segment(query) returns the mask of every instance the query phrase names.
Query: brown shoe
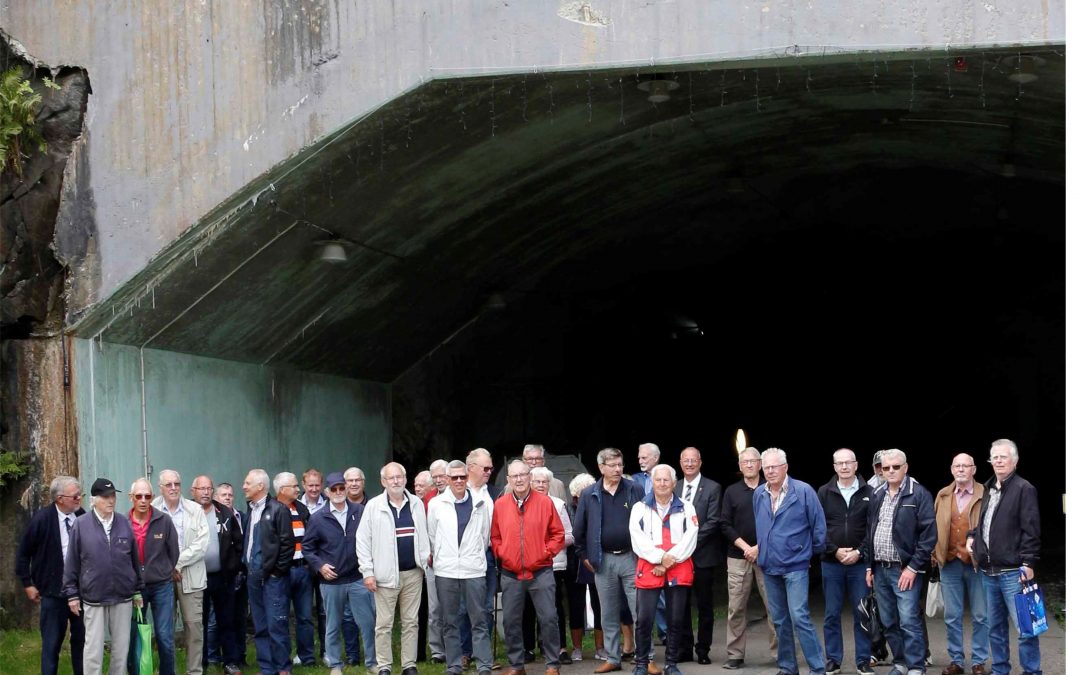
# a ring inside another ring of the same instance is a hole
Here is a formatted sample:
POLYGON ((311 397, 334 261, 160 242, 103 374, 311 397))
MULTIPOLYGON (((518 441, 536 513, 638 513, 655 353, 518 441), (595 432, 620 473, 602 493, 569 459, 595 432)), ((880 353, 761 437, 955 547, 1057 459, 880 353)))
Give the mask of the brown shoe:
POLYGON ((976 664, 972 666, 972 675, 986 675, 987 672, 985 666, 982 664, 976 664))
POLYGON ((942 675, 962 675, 965 671, 962 665, 954 663, 951 663, 946 667, 942 669, 942 675))
POLYGON ((508 675, 525 675, 526 671, 523 669, 512 669, 508 671, 508 675))
POLYGON ((545 675, 559 675, 560 671, 558 667, 552 667, 548 666, 545 671, 545 675))
POLYGON ((650 661, 647 669, 649 675, 663 675, 663 669, 659 665, 654 662, 650 661))
POLYGON ((620 664, 614 664, 608 661, 604 662, 592 672, 599 674, 606 673, 615 671, 619 671, 622 669, 620 664))

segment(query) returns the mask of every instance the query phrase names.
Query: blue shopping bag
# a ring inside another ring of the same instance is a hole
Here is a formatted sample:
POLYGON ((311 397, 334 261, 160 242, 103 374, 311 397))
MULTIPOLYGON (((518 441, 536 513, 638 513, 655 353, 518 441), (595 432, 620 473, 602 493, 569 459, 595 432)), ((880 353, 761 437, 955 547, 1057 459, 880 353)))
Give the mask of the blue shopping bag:
POLYGON ((1025 637, 1039 635, 1048 630, 1043 593, 1036 582, 1025 580, 1022 573, 1020 577, 1021 585, 1021 591, 1015 595, 1015 603, 1017 626, 1021 635, 1025 637))

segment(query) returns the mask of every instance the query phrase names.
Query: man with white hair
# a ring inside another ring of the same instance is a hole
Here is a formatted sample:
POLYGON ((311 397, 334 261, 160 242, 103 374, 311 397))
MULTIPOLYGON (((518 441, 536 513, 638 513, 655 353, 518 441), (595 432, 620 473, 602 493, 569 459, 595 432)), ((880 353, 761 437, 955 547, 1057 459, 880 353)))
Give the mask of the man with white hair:
MULTIPOLYGON (((474 500, 486 499, 493 503, 500 495, 499 490, 489 485, 494 468, 492 456, 486 448, 478 447, 471 451, 465 459, 468 477, 467 486, 474 500)), ((485 612, 486 620, 486 629, 490 633, 494 627, 494 603, 497 587, 497 566, 489 543, 486 555, 487 563, 485 612)), ((463 667, 467 666, 472 657, 471 621, 464 607, 458 617, 463 667)))
POLYGON ((882 469, 887 483, 873 492, 867 516, 867 532, 860 552, 866 568, 866 584, 874 588, 881 620, 894 660, 894 672, 921 675, 925 672, 926 638, 921 620, 920 591, 937 539, 932 495, 908 474, 906 454, 897 448, 882 452, 882 469))
POLYGON ((21 582, 28 600, 39 606, 39 628, 41 635, 41 675, 56 675, 65 634, 70 630, 70 646, 73 675, 83 675, 82 658, 85 632, 82 618, 70 610, 62 591, 65 558, 69 543, 70 533, 76 518, 86 512, 80 506, 82 494, 78 479, 61 474, 51 481, 49 491, 51 504, 35 512, 21 538, 16 557, 15 573, 21 582))
POLYGON ((116 489, 110 479, 98 478, 91 487, 92 509, 75 520, 70 533, 64 569, 63 591, 72 614, 84 616, 85 632, 83 667, 85 675, 101 675, 103 671, 103 658, 106 629, 111 636, 109 675, 123 675, 125 669, 130 640, 132 606, 143 607, 143 584, 137 545, 131 524, 123 515, 115 513, 116 489))
MULTIPOLYGON (((567 551, 573 544, 572 525, 567 506, 565 501, 550 494, 550 486, 554 477, 550 469, 542 466, 530 469, 530 487, 534 493, 546 495, 552 500, 564 529, 564 548, 554 557, 553 566, 555 578, 555 601, 559 626, 559 659, 561 664, 572 664, 571 654, 566 649, 566 616, 563 599, 566 597, 568 560, 567 551)), ((529 656, 535 648, 537 633, 536 613, 530 597, 526 596, 525 610, 523 618, 526 661, 530 661, 529 656)))
POLYGON ((176 470, 166 469, 159 473, 159 486, 162 492, 152 503, 153 507, 165 513, 170 517, 178 535, 180 554, 173 577, 176 584, 177 595, 184 628, 188 675, 201 675, 203 671, 203 597, 207 584, 207 574, 204 560, 209 544, 209 530, 203 510, 195 501, 181 497, 182 484, 180 475, 176 470))
MULTIPOLYGON (((992 670, 996 673, 1008 672, 1010 654, 1009 623, 1016 627, 1015 595, 1021 591, 1021 579, 1032 580, 1035 576, 1034 567, 1039 561, 1041 534, 1037 490, 1015 472, 1019 458, 1017 445, 1007 438, 994 441, 990 449, 990 461, 995 475, 985 484, 986 503, 976 529, 969 533, 967 547, 972 553, 975 564, 981 572, 986 596, 988 620, 990 627, 990 646, 993 663, 992 670)), ((1041 674, 1041 658, 1038 636, 1020 633, 1018 643, 1020 665, 1025 673, 1041 674)))
POLYGON ((391 636, 395 612, 400 606, 402 675, 416 675, 418 615, 424 578, 424 569, 428 564, 430 545, 426 527, 426 515, 422 501, 407 491, 407 476, 404 468, 400 463, 392 462, 385 465, 379 474, 385 492, 367 501, 356 536, 356 549, 360 569, 366 587, 375 594, 376 615, 375 636, 376 658, 379 675, 389 675, 393 663, 391 636))
MULTIPOLYGON (((539 467, 546 467, 546 455, 544 446, 540 444, 528 444, 523 447, 522 459, 528 466, 530 470, 539 467)), ((552 474, 549 490, 549 495, 555 497, 565 502, 568 498, 568 494, 564 482, 552 474)))
POLYGON ((825 668, 823 651, 809 613, 808 600, 810 563, 813 556, 823 554, 826 544, 825 516, 815 490, 809 485, 788 476, 787 454, 779 448, 771 448, 762 453, 762 464, 766 483, 757 487, 753 497, 755 520, 759 551, 758 562, 764 572, 769 610, 778 638, 777 664, 782 673, 798 673, 798 667, 795 655, 795 631, 812 675, 823 675, 825 668))
MULTIPOLYGON (((144 586, 143 597, 153 619, 153 632, 157 646, 159 665, 159 675, 174 675, 176 668, 174 637, 175 596, 173 574, 179 557, 178 536, 171 520, 166 514, 150 505, 154 497, 151 482, 141 476, 132 483, 129 493, 132 507, 128 514, 139 555, 144 586)), ((129 672, 137 672, 141 646, 138 642, 137 623, 133 621, 131 627, 130 646, 127 659, 129 672)))
MULTIPOLYGON (((302 666, 315 666, 314 643, 314 627, 312 619, 313 596, 311 576, 303 558, 302 544, 310 514, 299 498, 303 491, 294 473, 281 471, 273 480, 277 500, 289 511, 290 523, 293 532, 294 548, 291 558, 288 576, 288 594, 295 618, 296 656, 302 666)), ((288 615, 288 603, 283 610, 288 615)))
POLYGON ((652 491, 651 470, 659 463, 661 456, 661 452, 659 448, 655 443, 648 442, 639 445, 638 454, 638 462, 641 470, 631 476, 631 479, 638 483, 643 487, 646 496, 650 495, 652 491))
MULTIPOLYGON (((446 651, 443 639, 443 628, 440 603, 437 591, 434 568, 429 566, 425 571, 425 591, 428 602, 428 641, 431 651, 431 661, 435 663, 446 663, 446 651)), ((422 498, 426 509, 430 509, 430 502, 445 491, 448 485, 448 461, 441 459, 437 459, 431 463, 427 472, 430 476, 432 487, 422 498)), ((461 467, 464 471, 464 462, 461 467)))

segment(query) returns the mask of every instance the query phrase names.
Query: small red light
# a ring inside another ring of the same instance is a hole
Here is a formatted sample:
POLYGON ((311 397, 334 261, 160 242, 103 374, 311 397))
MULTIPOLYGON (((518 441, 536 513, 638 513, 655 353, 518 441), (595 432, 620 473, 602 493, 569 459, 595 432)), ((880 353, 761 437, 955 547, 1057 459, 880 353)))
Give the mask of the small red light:
POLYGON ((965 57, 956 57, 954 61, 954 71, 962 73, 967 73, 968 67, 965 57))

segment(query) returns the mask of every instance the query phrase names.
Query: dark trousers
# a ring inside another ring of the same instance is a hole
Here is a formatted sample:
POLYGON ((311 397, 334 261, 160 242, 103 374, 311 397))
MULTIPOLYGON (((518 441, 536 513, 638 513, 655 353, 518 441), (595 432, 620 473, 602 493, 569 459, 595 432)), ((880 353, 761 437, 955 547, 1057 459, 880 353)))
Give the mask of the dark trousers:
POLYGON ((270 577, 263 579, 260 571, 252 570, 248 577, 248 592, 255 632, 256 660, 261 672, 268 673, 291 672, 292 668, 288 613, 289 591, 289 576, 270 577))
POLYGON ((71 657, 74 675, 83 675, 83 650, 85 639, 85 631, 82 617, 72 614, 65 598, 41 596, 39 623, 42 642, 41 667, 41 675, 56 675, 58 668, 60 652, 65 636, 70 631, 70 639, 71 657))
POLYGON ((417 649, 416 662, 427 661, 427 650, 428 638, 427 634, 429 610, 427 582, 425 582, 422 589, 421 596, 421 601, 418 620, 417 649))
POLYGON ((289 571, 289 598, 292 605, 293 613, 295 619, 296 653, 302 664, 310 666, 315 665, 314 646, 314 628, 312 620, 312 589, 310 569, 304 564, 294 565, 289 571))
MULTIPOLYGON (((207 586, 204 592, 203 605, 204 611, 207 615, 212 607, 215 616, 216 634, 216 643, 221 649, 222 662, 226 664, 239 665, 244 657, 240 649, 244 624, 236 624, 235 589, 236 574, 223 572, 207 573, 207 586)), ((209 622, 204 620, 204 668, 208 665, 210 652, 209 622)))
POLYGON ((636 647, 635 656, 635 665, 647 665, 649 661, 649 654, 652 649, 652 637, 656 611, 661 592, 665 595, 668 614, 668 629, 666 635, 665 664, 676 667, 679 655, 676 646, 690 642, 692 632, 688 617, 690 586, 667 586, 663 588, 646 589, 636 588, 637 622, 635 628, 636 647))
MULTIPOLYGON (((707 656, 711 648, 714 628, 713 587, 715 567, 695 567, 692 589, 692 595, 698 611, 698 618, 697 639, 695 644, 693 628, 691 621, 691 603, 686 601, 683 614, 684 640, 678 650, 680 656, 689 657, 692 650, 699 656, 707 656)), ((674 616, 669 609, 668 616, 674 616)))
MULTIPOLYGON (((555 583, 555 601, 559 626, 559 650, 566 649, 566 613, 563 600, 566 593, 565 586, 566 570, 554 571, 555 583)), ((527 594, 523 614, 524 646, 525 652, 533 652, 536 646, 538 630, 536 611, 531 598, 527 594)))

